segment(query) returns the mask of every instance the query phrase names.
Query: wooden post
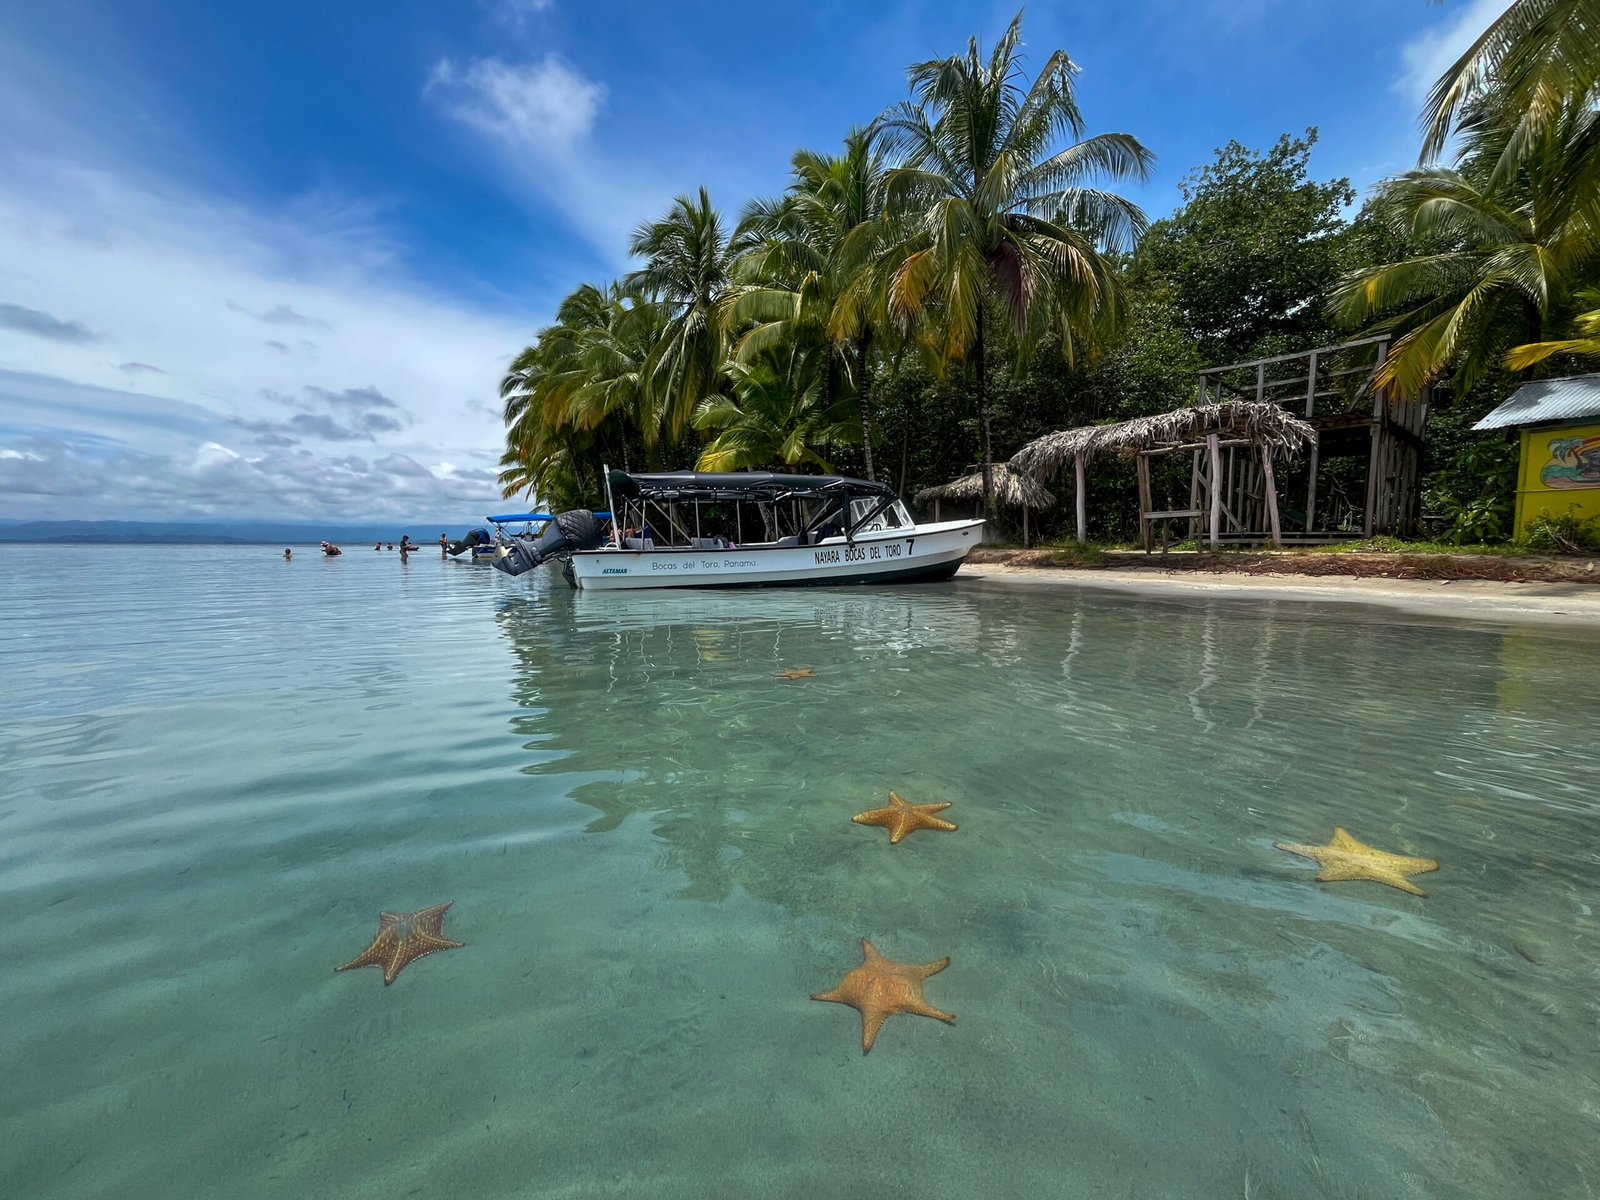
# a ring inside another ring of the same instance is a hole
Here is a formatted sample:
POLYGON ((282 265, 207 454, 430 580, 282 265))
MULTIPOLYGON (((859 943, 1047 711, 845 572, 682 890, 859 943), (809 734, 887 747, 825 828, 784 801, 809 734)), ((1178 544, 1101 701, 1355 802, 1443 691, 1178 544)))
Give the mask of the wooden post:
POLYGON ((1219 540, 1222 496, 1220 488, 1221 482, 1221 459, 1218 434, 1212 433, 1206 437, 1211 473, 1209 516, 1209 532, 1210 544, 1213 550, 1219 548, 1219 540))
POLYGON ((1029 509, 1027 503, 1023 502, 1023 547, 1025 550, 1029 548, 1029 509))
POLYGON ((1139 523, 1141 544, 1148 554, 1152 548, 1150 524, 1146 515, 1152 509, 1149 464, 1148 456, 1140 452, 1136 459, 1140 513, 1139 523))
POLYGON ((1084 457, 1080 452, 1075 458, 1075 498, 1077 539, 1080 545, 1086 545, 1086 474, 1084 457))
POLYGON ((1261 447, 1264 489, 1264 498, 1266 506, 1272 543, 1273 547, 1282 548, 1282 539, 1274 473, 1271 458, 1271 447, 1264 443, 1261 447))
POLYGON ((935 522, 939 522, 941 519, 941 500, 936 497, 935 502, 935 522))
MULTIPOLYGON (((1191 493, 1188 507, 1192 510, 1198 510, 1200 506, 1201 476, 1201 450, 1195 449, 1192 453, 1191 478, 1191 493)), ((1190 517, 1188 521, 1188 535, 1190 539, 1198 541, 1201 523, 1199 517, 1190 517)))
POLYGON ((1374 406, 1372 422, 1369 428, 1370 439, 1369 468, 1365 497, 1365 511, 1363 517, 1363 537, 1371 537, 1374 532, 1374 511, 1378 503, 1385 435, 1384 420, 1384 396, 1381 388, 1374 387, 1374 406))
POLYGON ((1308 533, 1313 531, 1315 507, 1317 496, 1317 478, 1320 462, 1320 441, 1313 440, 1309 458, 1309 469, 1306 506, 1305 529, 1308 533))

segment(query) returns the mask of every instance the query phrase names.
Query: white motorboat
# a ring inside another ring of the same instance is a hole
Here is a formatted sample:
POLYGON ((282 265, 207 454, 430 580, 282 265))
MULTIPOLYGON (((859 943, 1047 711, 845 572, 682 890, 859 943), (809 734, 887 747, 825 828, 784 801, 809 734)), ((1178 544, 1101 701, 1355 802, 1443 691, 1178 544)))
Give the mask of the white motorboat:
POLYGON ((888 485, 837 476, 786 475, 761 472, 638 474, 607 472, 608 494, 615 517, 607 530, 595 515, 581 510, 560 514, 530 548, 509 547, 493 563, 508 574, 519 574, 544 561, 558 560, 569 583, 583 590, 617 590, 646 588, 835 585, 908 582, 951 577, 982 539, 983 520, 963 520, 917 524, 888 485))

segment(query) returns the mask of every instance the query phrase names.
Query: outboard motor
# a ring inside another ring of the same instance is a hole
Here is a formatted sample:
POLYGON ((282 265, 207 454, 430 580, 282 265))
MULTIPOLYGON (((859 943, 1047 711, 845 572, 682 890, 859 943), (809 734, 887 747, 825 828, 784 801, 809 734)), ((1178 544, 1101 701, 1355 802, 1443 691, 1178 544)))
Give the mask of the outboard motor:
POLYGON ((492 542, 492 536, 486 528, 471 529, 463 538, 449 544, 447 551, 452 556, 457 556, 479 545, 486 545, 492 542))
POLYGON ((604 541, 598 520, 590 510, 570 510, 558 514, 532 544, 520 539, 513 539, 505 554, 493 559, 493 566, 512 576, 520 575, 548 560, 568 557, 575 552, 594 549, 604 541))

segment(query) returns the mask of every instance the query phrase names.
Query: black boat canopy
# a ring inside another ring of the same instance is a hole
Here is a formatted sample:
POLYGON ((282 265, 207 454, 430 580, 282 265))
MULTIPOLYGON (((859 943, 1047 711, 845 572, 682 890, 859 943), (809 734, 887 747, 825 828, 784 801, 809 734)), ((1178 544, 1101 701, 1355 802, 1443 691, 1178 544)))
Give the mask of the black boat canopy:
POLYGON ((809 497, 838 498, 874 497, 896 499, 895 493, 887 484, 840 476, 784 474, 765 472, 700 473, 688 472, 641 474, 612 470, 609 476, 614 495, 660 501, 698 500, 705 501, 774 501, 809 497))

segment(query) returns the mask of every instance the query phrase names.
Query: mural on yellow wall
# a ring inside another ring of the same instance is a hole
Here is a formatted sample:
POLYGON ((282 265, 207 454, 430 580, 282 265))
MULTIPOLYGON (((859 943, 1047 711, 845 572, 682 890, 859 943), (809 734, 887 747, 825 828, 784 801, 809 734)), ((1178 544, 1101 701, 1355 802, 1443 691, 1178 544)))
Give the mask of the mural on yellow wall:
POLYGON ((1571 436, 1552 438, 1549 444, 1550 457, 1540 469, 1540 481, 1547 487, 1561 490, 1587 488, 1600 488, 1600 435, 1588 436, 1571 436))

